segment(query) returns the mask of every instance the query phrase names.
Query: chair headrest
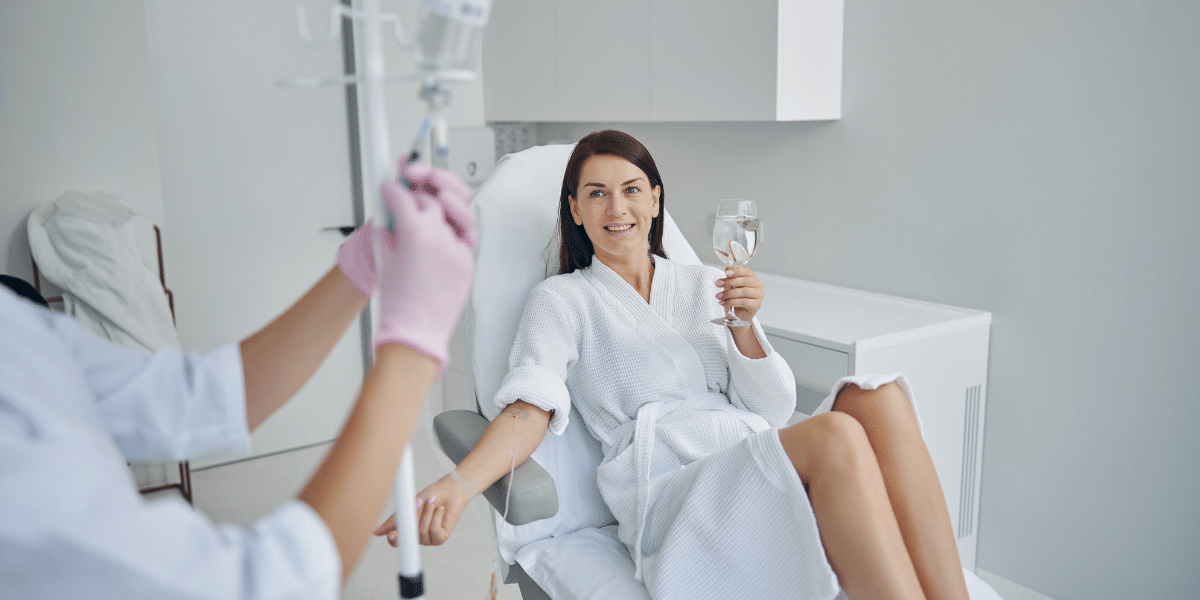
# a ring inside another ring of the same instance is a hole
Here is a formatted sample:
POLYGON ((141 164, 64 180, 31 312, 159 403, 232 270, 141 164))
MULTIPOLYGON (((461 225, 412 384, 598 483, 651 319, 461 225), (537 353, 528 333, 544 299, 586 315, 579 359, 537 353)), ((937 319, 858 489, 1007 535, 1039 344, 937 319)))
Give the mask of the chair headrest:
MULTIPOLYGON (((490 418, 491 401, 508 371, 508 358, 529 292, 548 275, 558 270, 558 247, 550 247, 556 228, 559 195, 566 165, 574 145, 547 145, 534 147, 501 158, 488 179, 480 186, 473 200, 480 236, 476 251, 476 274, 466 314, 468 373, 485 415, 490 418)), ((700 260, 667 211, 664 223, 664 248, 672 261, 699 265, 700 260)))

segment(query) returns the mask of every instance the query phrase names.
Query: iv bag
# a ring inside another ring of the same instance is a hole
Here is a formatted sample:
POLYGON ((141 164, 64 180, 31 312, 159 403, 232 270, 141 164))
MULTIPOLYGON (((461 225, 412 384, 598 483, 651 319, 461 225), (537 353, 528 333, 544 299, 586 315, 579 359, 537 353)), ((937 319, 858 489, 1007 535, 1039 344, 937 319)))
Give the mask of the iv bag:
POLYGON ((420 11, 420 23, 414 53, 418 67, 423 71, 463 70, 474 71, 481 52, 483 34, 491 9, 492 0, 423 0, 420 11))

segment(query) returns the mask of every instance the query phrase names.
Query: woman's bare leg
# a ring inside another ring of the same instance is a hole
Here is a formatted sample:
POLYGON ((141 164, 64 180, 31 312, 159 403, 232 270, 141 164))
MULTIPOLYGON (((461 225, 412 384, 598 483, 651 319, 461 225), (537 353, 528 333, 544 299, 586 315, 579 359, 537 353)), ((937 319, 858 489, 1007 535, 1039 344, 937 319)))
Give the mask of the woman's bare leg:
POLYGON ((968 596, 946 503, 932 460, 921 436, 910 404, 898 386, 889 383, 875 390, 865 390, 853 385, 842 390, 833 408, 854 417, 864 429, 880 468, 892 509, 923 590, 929 600, 967 600, 968 596))
POLYGON ((778 431, 782 444, 808 491, 826 554, 847 595, 855 599, 923 599, 921 587, 890 504, 880 469, 862 428, 853 418, 841 413, 825 413, 778 431))

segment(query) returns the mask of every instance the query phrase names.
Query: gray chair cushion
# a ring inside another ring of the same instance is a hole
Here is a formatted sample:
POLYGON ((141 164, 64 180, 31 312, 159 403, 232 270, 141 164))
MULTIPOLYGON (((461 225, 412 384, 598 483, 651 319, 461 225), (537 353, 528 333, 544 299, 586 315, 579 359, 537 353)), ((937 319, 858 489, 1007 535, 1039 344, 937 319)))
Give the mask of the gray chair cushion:
MULTIPOLYGON (((558 495, 553 478, 532 458, 519 465, 511 475, 506 475, 482 493, 499 514, 504 514, 507 491, 511 482, 511 493, 506 521, 515 526, 554 516, 558 511, 558 495)), ((434 431, 445 454, 456 464, 460 463, 478 440, 489 423, 483 416, 469 410, 454 410, 441 413, 434 418, 434 431)))

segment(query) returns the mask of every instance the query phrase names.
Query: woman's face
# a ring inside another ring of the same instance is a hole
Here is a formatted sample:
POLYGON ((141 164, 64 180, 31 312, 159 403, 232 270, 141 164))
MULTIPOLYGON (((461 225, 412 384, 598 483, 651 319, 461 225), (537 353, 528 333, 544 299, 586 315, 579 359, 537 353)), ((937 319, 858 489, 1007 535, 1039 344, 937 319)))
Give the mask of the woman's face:
POLYGON ((624 158, 611 155, 597 155, 588 159, 583 165, 575 196, 569 197, 570 208, 575 224, 583 226, 597 256, 602 259, 623 259, 647 256, 649 235, 653 219, 657 217, 660 209, 659 200, 661 188, 657 186, 651 187, 649 179, 642 170, 624 158))

